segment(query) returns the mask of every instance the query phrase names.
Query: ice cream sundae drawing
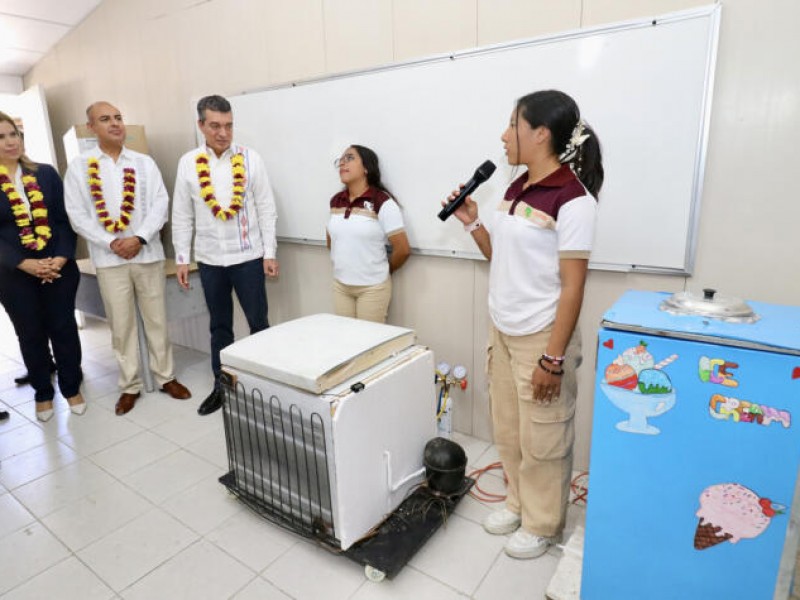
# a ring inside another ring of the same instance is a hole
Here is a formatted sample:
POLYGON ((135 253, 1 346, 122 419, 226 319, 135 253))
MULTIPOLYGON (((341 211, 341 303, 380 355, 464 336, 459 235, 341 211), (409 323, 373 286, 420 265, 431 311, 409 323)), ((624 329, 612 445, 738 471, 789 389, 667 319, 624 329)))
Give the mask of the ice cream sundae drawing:
POLYGON ((708 486, 700 495, 700 509, 695 513, 699 519, 694 538, 694 547, 698 550, 703 550, 724 542, 737 543, 742 539, 755 538, 765 531, 774 516, 784 514, 784 506, 774 503, 769 498, 762 498, 748 488, 737 483, 726 483, 708 486))
POLYGON ((672 408, 676 400, 676 395, 668 376, 662 369, 676 360, 679 355, 672 355, 657 363, 647 349, 647 344, 641 340, 638 346, 627 349, 621 354, 606 368, 604 381, 600 383, 601 390, 615 406, 628 414, 630 419, 616 423, 616 428, 626 432, 653 435, 660 433, 659 429, 647 422, 647 418, 659 416, 672 408))

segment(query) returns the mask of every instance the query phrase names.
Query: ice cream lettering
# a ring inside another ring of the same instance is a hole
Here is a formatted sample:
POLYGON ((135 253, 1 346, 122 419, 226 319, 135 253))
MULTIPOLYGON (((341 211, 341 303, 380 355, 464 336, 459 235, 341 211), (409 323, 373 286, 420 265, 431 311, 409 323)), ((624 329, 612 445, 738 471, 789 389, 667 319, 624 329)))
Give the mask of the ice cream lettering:
POLYGON ((710 358, 703 356, 699 360, 699 366, 698 368, 700 380, 704 382, 718 384, 730 387, 738 387, 738 382, 733 374, 729 370, 738 368, 739 364, 718 358, 710 358))
POLYGON ((738 423, 752 423, 764 426, 768 426, 773 422, 781 423, 784 428, 789 428, 791 424, 791 414, 785 410, 779 410, 775 408, 746 401, 731 397, 727 397, 720 394, 716 394, 711 397, 709 404, 709 412, 712 417, 721 420, 731 420, 738 423))
POLYGON ((765 531, 774 516, 782 514, 785 507, 773 503, 769 498, 761 498, 753 491, 737 483, 724 483, 707 487, 699 497, 700 509, 695 513, 699 519, 694 538, 694 547, 699 550, 706 549, 726 541, 734 544, 743 539, 755 538, 765 531))

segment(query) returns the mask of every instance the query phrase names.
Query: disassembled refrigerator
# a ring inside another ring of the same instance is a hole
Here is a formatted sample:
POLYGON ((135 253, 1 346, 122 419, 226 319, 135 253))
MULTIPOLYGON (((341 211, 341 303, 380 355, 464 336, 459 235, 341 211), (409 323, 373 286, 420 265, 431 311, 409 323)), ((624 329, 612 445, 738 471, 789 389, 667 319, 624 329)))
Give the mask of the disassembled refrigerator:
POLYGON ((423 453, 426 443, 436 435, 433 353, 415 342, 413 330, 320 313, 278 325, 232 344, 221 352, 225 393, 223 409, 230 470, 222 482, 244 501, 267 518, 287 528, 345 550, 382 522, 424 478, 423 453))

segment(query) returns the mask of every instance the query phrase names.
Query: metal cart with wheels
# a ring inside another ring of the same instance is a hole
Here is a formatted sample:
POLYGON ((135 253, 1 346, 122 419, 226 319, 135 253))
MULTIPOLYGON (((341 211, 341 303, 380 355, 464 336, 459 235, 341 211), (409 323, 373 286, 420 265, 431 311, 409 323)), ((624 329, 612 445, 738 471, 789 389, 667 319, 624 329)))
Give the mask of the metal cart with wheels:
POLYGON ((363 566, 366 579, 375 582, 393 579, 412 558, 447 520, 462 499, 469 491, 474 483, 473 479, 465 477, 461 489, 456 493, 446 496, 431 491, 425 484, 418 487, 381 523, 362 539, 342 552, 336 541, 327 536, 323 528, 303 527, 266 508, 263 503, 237 486, 234 473, 230 472, 220 478, 220 482, 246 505, 260 515, 278 525, 305 537, 315 540, 324 547, 338 553, 363 566))

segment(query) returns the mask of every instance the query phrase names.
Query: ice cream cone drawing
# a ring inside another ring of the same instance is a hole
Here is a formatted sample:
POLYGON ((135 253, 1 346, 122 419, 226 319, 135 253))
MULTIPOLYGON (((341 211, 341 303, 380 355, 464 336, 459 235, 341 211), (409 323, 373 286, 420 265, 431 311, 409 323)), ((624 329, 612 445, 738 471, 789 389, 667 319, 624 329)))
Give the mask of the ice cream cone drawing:
POLYGON ((704 550, 724 542, 737 543, 742 539, 755 538, 765 531, 774 516, 784 513, 785 506, 774 503, 769 499, 760 497, 753 491, 738 483, 726 483, 708 486, 699 497, 700 509, 695 513, 699 519, 694 538, 694 547, 698 550, 704 550))
POLYGON ((702 518, 696 528, 694 540, 694 548, 700 550, 705 549, 728 540, 733 536, 729 533, 721 533, 721 526, 715 526, 710 523, 703 523, 702 518))

